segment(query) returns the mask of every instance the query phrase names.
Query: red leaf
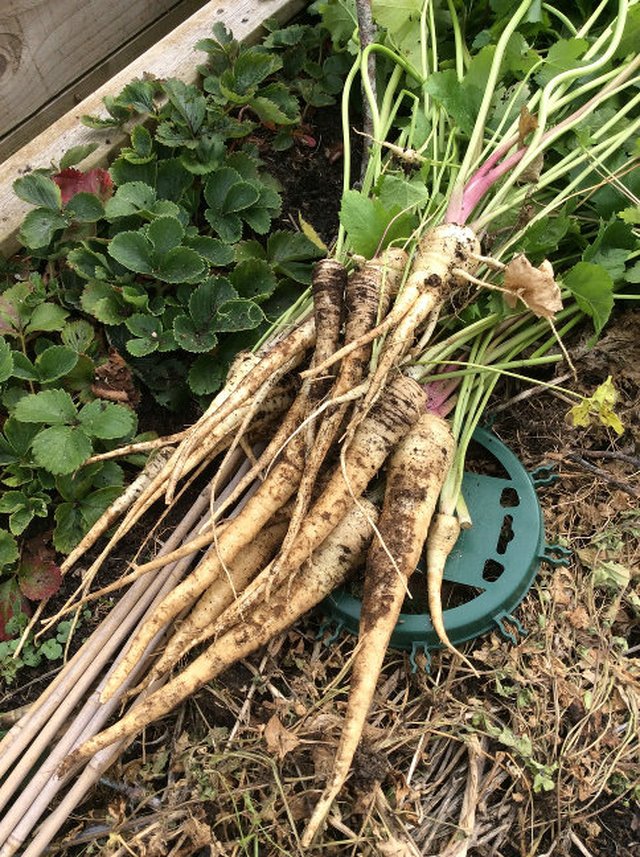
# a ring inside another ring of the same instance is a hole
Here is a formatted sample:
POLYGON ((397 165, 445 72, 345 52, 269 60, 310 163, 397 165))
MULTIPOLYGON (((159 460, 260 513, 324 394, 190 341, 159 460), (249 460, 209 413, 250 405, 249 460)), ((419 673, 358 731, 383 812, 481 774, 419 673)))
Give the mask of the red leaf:
POLYGON ((31 611, 29 604, 20 591, 17 581, 13 577, 0 584, 0 641, 4 641, 12 639, 15 635, 9 634, 6 629, 6 625, 12 617, 22 612, 30 617, 31 611))
POLYGON ((55 560, 55 550, 46 544, 42 535, 32 539, 24 546, 21 563, 18 572, 18 581, 20 589, 25 596, 31 600, 36 601, 44 600, 57 592, 61 583, 61 571, 55 560))
POLYGON ((105 169, 97 168, 84 172, 74 168, 67 168, 53 176, 53 181, 61 188, 62 203, 66 204, 76 193, 85 192, 96 194, 103 202, 113 195, 113 184, 109 174, 105 169))

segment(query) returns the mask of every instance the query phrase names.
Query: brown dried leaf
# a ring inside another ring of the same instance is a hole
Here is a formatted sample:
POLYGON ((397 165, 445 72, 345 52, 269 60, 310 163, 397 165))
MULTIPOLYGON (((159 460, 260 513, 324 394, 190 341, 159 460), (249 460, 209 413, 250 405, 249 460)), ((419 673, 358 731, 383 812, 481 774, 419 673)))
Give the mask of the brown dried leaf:
POLYGON ((545 259, 537 268, 533 267, 524 254, 519 254, 512 259, 506 267, 504 275, 505 300, 511 308, 515 307, 519 298, 536 316, 552 319, 557 311, 562 309, 560 290, 554 278, 553 269, 550 262, 545 259))
POLYGON ((290 731, 283 726, 277 714, 274 714, 267 723, 264 730, 264 736, 267 746, 268 751, 276 756, 280 760, 297 747, 299 743, 299 739, 290 731))
POLYGON ((531 132, 535 131, 539 125, 536 117, 532 115, 525 104, 521 108, 518 127, 519 147, 523 147, 526 136, 531 132))

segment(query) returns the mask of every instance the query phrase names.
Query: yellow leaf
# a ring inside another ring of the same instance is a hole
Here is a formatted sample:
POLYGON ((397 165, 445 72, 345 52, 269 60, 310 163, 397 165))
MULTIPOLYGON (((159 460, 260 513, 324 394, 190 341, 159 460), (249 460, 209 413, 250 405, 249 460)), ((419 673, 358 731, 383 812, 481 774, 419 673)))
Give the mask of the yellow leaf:
POLYGON ((581 402, 571 408, 568 415, 574 427, 589 426, 597 420, 602 424, 613 429, 620 436, 624 431, 624 425, 614 410, 618 395, 610 375, 596 390, 592 396, 584 398, 581 402))
POLYGON ((306 237, 320 249, 325 253, 329 252, 327 247, 313 226, 309 223, 299 214, 298 219, 301 230, 306 237))

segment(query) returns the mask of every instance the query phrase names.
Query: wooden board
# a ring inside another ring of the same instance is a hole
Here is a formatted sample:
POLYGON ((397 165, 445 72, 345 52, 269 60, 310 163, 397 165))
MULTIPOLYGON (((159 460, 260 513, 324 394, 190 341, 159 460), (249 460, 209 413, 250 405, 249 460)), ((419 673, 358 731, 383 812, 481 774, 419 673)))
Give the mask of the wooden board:
POLYGON ((101 164, 124 143, 127 134, 117 129, 99 132, 80 125, 80 117, 85 114, 106 115, 102 103, 103 96, 117 94, 129 81, 147 74, 159 77, 177 77, 188 82, 195 82, 197 77, 196 65, 205 56, 195 51, 195 42, 211 35, 211 28, 216 21, 223 21, 237 39, 246 41, 255 40, 260 33, 262 22, 269 17, 277 17, 281 22, 286 20, 307 4, 302 0, 214 0, 198 11, 92 94, 0 165, 0 251, 7 257, 19 248, 16 234, 26 213, 31 208, 13 194, 12 183, 16 178, 36 168, 47 167, 53 162, 57 162, 65 151, 74 146, 91 142, 99 142, 98 149, 83 162, 83 170, 101 164))
MULTIPOLYGON (((116 46, 104 45, 100 54, 91 57, 91 62, 87 62, 88 56, 83 53, 84 62, 79 70, 79 74, 52 97, 42 97, 40 106, 26 118, 9 130, 9 117, 4 115, 5 93, 13 84, 9 74, 14 71, 15 58, 10 49, 11 40, 2 34, 2 27, 6 24, 0 24, 0 163, 41 132, 66 112, 74 109, 76 105, 161 39, 200 8, 209 0, 172 0, 172 7, 132 36, 131 32, 118 41, 116 46)), ((109 6, 106 2, 99 6, 102 15, 108 14, 109 6)), ((35 87, 39 86, 39 80, 32 76, 26 81, 35 87)))
POLYGON ((76 79, 176 4, 178 0, 79 0, 4 0, 0 5, 0 136, 4 135, 76 79))

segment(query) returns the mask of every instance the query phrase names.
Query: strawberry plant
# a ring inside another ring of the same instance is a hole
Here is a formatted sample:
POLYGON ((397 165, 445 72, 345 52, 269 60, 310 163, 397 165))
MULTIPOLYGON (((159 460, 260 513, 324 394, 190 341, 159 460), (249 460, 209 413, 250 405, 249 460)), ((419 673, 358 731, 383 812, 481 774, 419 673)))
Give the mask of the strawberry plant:
POLYGON ((0 294, 0 394, 4 413, 0 438, 0 512, 4 517, 0 612, 7 637, 19 633, 36 597, 20 588, 30 543, 46 529, 54 550, 67 554, 122 491, 126 472, 115 462, 87 462, 92 455, 134 438, 137 422, 128 394, 108 400, 113 391, 98 381, 114 360, 129 366, 162 405, 178 409, 194 398, 202 405, 221 385, 234 352, 260 339, 286 306, 296 301, 309 284, 311 263, 325 252, 316 236, 272 228, 282 208, 279 184, 265 169, 262 152, 315 143, 303 122, 310 109, 332 103, 349 65, 341 55, 326 56, 330 42, 325 28, 300 23, 281 29, 273 21, 261 46, 240 45, 221 24, 196 47, 204 53, 201 87, 173 80, 134 80, 116 96, 106 99, 107 118, 84 117, 85 124, 98 128, 117 126, 135 117, 142 118, 109 168, 81 169, 96 145, 75 146, 56 164, 21 176, 14 183, 15 194, 32 206, 18 234, 28 254, 3 264, 5 284, 0 294))

